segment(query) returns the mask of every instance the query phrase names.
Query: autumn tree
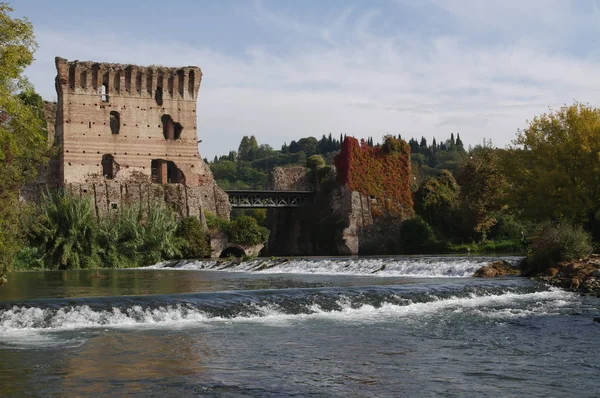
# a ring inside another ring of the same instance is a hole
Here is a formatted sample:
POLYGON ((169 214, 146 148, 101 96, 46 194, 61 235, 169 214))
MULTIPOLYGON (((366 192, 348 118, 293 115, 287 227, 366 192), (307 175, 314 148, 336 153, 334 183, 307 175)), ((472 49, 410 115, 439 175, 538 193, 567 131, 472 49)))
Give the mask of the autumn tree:
POLYGON ((44 118, 39 99, 33 93, 33 89, 23 74, 24 69, 33 61, 33 56, 36 46, 32 24, 26 19, 11 18, 12 9, 5 3, 0 3, 0 268, 9 266, 20 247, 20 236, 19 221, 20 205, 18 200, 20 187, 24 184, 32 181, 35 177, 39 166, 47 160, 47 141, 44 118))
POLYGON ((596 238, 600 237, 600 109, 581 103, 562 107, 558 110, 535 117, 524 130, 519 132, 514 142, 519 148, 514 150, 511 165, 508 171, 510 175, 517 202, 532 219, 541 220, 546 218, 565 219, 573 223, 584 223, 593 231, 596 238))
POLYGON ((460 198, 461 202, 461 213, 465 229, 475 238, 484 242, 489 231, 496 223, 494 213, 502 209, 505 201, 507 182, 501 166, 499 150, 491 148, 477 147, 468 154, 468 155, 461 165, 458 173, 457 180, 461 188, 460 198))
POLYGON ((415 208, 418 214, 428 222, 432 226, 447 236, 451 236, 455 234, 457 211, 458 213, 460 203, 459 199, 460 189, 455 179, 448 170, 443 170, 436 176, 430 176, 425 179, 419 188, 415 196, 415 208))

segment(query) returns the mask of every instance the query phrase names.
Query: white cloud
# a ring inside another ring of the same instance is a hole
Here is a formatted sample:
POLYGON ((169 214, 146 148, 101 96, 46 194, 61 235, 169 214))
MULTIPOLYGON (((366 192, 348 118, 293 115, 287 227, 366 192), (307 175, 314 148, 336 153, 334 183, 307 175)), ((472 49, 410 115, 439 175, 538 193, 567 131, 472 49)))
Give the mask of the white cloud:
MULTIPOLYGON (((234 55, 224 53, 214 46, 187 46, 177 43, 148 43, 136 38, 124 38, 113 35, 75 37, 56 31, 43 30, 36 32, 40 46, 35 62, 26 72, 45 99, 54 97, 54 55, 72 59, 144 64, 201 65, 204 75, 198 103, 198 126, 202 156, 210 157, 235 149, 243 135, 255 134, 260 142, 278 147, 284 142, 310 135, 346 133, 360 137, 372 136, 376 139, 389 132, 409 136, 445 139, 453 132, 459 132, 466 144, 478 144, 485 138, 492 138, 497 145, 506 145, 533 115, 573 101, 600 103, 600 83, 595 78, 600 61, 550 50, 547 46, 534 46, 535 29, 527 29, 527 38, 492 44, 477 43, 462 35, 426 37, 417 33, 382 36, 372 32, 382 12, 377 10, 360 12, 348 9, 320 24, 313 21, 308 24, 258 5, 254 19, 262 26, 270 26, 274 34, 292 34, 299 45, 282 52, 260 46, 248 47, 244 54, 234 55)), ((433 0, 429 3, 442 8, 459 20, 502 27, 502 21, 526 21, 539 16, 542 27, 555 25, 557 13, 568 12, 558 4, 537 13, 533 6, 512 4, 519 14, 495 7, 495 16, 466 1, 440 2, 433 0)))

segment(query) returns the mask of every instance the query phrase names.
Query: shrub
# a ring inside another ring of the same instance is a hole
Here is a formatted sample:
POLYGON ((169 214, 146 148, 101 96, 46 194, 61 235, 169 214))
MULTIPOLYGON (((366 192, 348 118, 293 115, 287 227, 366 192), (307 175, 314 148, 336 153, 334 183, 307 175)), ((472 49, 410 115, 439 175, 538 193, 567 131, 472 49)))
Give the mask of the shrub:
POLYGON ((490 229, 489 238, 492 239, 500 239, 523 240, 525 236, 529 235, 532 227, 530 222, 525 221, 520 217, 514 214, 502 212, 498 212, 492 216, 496 219, 496 224, 490 229))
POLYGON ((434 235, 430 226, 421 217, 417 216, 403 222, 400 237, 400 245, 403 253, 411 254, 423 252, 426 248, 434 239, 434 235))
POLYGON ((201 221, 196 217, 185 217, 179 221, 175 235, 180 239, 180 247, 181 255, 185 258, 200 258, 210 255, 210 246, 201 221))
POLYGON ((307 159, 306 166, 312 170, 317 170, 325 166, 326 163, 321 155, 315 155, 312 155, 307 159))
POLYGON ((170 259, 180 255, 179 249, 175 235, 177 224, 175 213, 162 202, 155 202, 150 205, 145 218, 142 223, 142 244, 140 248, 141 259, 142 265, 148 265, 156 263, 164 259, 170 259))
POLYGON ((99 254, 105 267, 116 268, 125 268, 139 266, 141 262, 141 256, 140 249, 144 241, 143 218, 143 212, 140 204, 132 204, 123 206, 117 211, 112 211, 98 219, 98 238, 99 254))
POLYGON ((80 197, 68 192, 60 192, 42 196, 38 215, 30 228, 30 239, 33 247, 37 249, 38 253, 42 254, 45 267, 49 269, 65 269, 94 268, 99 265, 96 240, 97 230, 92 204, 88 197, 80 197))
POLYGON ((208 230, 212 232, 220 232, 227 233, 228 231, 230 222, 228 220, 217 217, 214 213, 205 210, 205 216, 208 230))
POLYGON ((240 216, 235 219, 229 224, 228 235, 231 242, 242 245, 254 245, 264 243, 268 240, 269 232, 267 228, 260 226, 254 218, 247 216, 240 216))
POLYGON ((539 272, 551 267, 562 261, 570 261, 576 259, 585 257, 591 254, 593 250, 591 235, 584 231, 580 225, 574 226, 564 221, 562 221, 557 224, 553 224, 548 222, 542 224, 538 227, 536 236, 532 240, 526 261, 528 266, 532 271, 539 272))

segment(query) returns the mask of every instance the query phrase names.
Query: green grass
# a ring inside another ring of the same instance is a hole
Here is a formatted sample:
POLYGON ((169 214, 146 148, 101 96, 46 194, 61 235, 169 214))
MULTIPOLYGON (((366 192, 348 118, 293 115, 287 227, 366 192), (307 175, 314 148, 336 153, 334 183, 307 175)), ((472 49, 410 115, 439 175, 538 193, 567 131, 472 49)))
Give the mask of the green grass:
POLYGON ((459 244, 451 243, 447 244, 446 249, 447 253, 504 253, 525 254, 525 248, 520 240, 499 240, 497 241, 487 241, 479 244, 475 243, 465 244, 459 244))

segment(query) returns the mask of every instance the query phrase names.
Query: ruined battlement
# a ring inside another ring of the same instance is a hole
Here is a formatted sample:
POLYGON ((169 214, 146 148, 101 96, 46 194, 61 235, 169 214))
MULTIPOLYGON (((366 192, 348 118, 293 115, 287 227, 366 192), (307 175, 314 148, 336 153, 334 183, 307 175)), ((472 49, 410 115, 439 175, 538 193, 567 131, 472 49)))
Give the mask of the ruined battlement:
POLYGON ((104 99, 114 96, 141 98, 154 98, 159 96, 163 99, 195 101, 199 90, 202 77, 202 73, 199 67, 192 66, 182 67, 143 66, 83 61, 70 61, 56 56, 55 61, 58 74, 56 80, 57 90, 73 94, 96 95, 104 99))
MULTIPOLYGON (((47 170, 46 183, 63 187, 76 186, 107 187, 121 187, 174 184, 197 193, 200 207, 225 217, 229 215, 227 195, 217 187, 209 167, 201 158, 198 147, 196 102, 202 78, 201 69, 194 66, 178 67, 144 66, 82 61, 70 61, 56 56, 55 61, 57 72, 55 83, 57 94, 55 132, 48 136, 59 152, 47 170)), ((119 189, 109 190, 102 202, 118 203, 119 189)), ((49 104, 47 117, 51 118, 51 108, 49 104)))
POLYGON ((199 156, 196 123, 196 102, 202 74, 199 67, 168 68, 163 67, 114 64, 110 63, 71 61, 59 57, 55 58, 57 71, 56 84, 57 95, 55 143, 59 149, 59 181, 63 184, 100 182, 106 180, 139 180, 143 176, 150 182, 162 184, 179 183, 194 186, 213 183, 212 173, 199 156))

